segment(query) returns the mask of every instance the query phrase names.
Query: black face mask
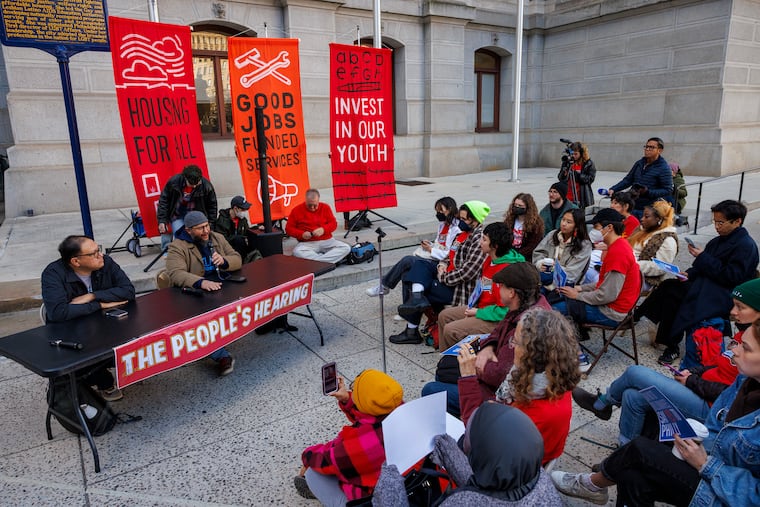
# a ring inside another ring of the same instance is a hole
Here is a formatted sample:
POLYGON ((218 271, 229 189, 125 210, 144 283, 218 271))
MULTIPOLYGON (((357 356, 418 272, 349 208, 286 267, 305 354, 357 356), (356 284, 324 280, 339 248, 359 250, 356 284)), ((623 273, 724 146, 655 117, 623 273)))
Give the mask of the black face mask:
POLYGON ((512 214, 516 216, 526 215, 527 209, 523 207, 513 206, 512 207, 512 214))
POLYGON ((463 232, 468 232, 472 231, 472 227, 468 224, 465 222, 460 220, 459 225, 459 229, 463 232))
POLYGON ((447 215, 441 212, 437 212, 436 215, 436 217, 439 222, 443 222, 446 221, 447 217, 447 215))

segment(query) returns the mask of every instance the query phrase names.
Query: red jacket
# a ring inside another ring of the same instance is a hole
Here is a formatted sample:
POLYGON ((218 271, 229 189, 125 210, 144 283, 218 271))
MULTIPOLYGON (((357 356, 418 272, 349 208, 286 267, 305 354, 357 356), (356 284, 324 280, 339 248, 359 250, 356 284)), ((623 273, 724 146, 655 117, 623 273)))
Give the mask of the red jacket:
MULTIPOLYGON (((544 451, 543 464, 560 456, 563 452, 566 440, 569 433, 572 414, 572 397, 569 390, 556 400, 538 399, 523 403, 516 402, 511 405, 519 409, 529 416, 543 437, 544 443, 544 451)), ((480 404, 494 397, 483 397, 475 375, 458 379, 458 383, 462 421, 466 424, 472 413, 480 404)))
MULTIPOLYGON (((478 378, 485 399, 493 398, 496 390, 501 384, 514 363, 514 350, 507 344, 514 333, 521 313, 510 311, 487 338, 480 342, 481 349, 485 346, 494 346, 498 362, 488 362, 478 378)), ((551 307, 543 295, 532 307, 537 307, 551 311, 551 307)), ((460 397, 461 413, 465 414, 466 410, 460 397)), ((479 406, 479 401, 475 407, 479 406)))
POLYGON ((299 205, 294 207, 286 223, 286 234, 300 241, 317 241, 331 239, 333 233, 337 228, 337 222, 330 206, 324 203, 320 202, 317 209, 313 212, 307 209, 305 203, 299 205), (313 237, 307 240, 303 239, 304 232, 311 232, 320 227, 324 228, 324 235, 317 237, 313 237))
POLYGON ((382 430, 382 422, 386 416, 374 416, 362 413, 355 406, 351 397, 346 403, 339 403, 339 406, 352 424, 343 427, 336 438, 329 442, 308 447, 302 454, 302 464, 322 474, 336 476, 347 499, 351 500, 371 495, 379 477, 382 463, 386 460, 384 449, 382 430))

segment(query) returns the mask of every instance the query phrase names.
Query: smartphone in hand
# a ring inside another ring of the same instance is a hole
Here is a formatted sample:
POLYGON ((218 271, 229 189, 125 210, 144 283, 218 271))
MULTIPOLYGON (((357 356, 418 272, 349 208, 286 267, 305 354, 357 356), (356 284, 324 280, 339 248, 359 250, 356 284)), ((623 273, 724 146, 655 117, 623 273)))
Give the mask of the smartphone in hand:
POLYGON ((682 376, 681 372, 670 364, 664 364, 671 372, 674 376, 682 376))
POLYGON ((684 238, 688 245, 692 247, 696 248, 696 246, 692 239, 688 237, 686 237, 684 238))
POLYGON ((324 395, 328 395, 338 390, 338 382, 337 371, 335 362, 330 362, 323 365, 321 370, 322 378, 322 389, 324 395))

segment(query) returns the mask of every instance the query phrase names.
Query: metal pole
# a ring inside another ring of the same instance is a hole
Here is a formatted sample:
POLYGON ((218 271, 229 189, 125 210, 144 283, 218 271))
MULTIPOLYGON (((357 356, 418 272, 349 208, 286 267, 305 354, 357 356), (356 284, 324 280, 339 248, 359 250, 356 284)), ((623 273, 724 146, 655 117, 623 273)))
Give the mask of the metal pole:
POLYGON ((154 22, 159 22, 159 16, 157 0, 147 0, 148 7, 148 11, 149 21, 154 22))
POLYGON ((263 107, 257 106, 255 109, 255 119, 258 149, 258 158, 260 178, 261 195, 265 233, 272 233, 271 207, 269 190, 268 175, 266 139, 264 124, 264 116, 263 107))
POLYGON ((519 135, 520 119, 521 88, 521 66, 522 58, 523 24, 524 0, 518 0, 517 24, 515 33, 516 43, 514 63, 514 92, 513 115, 513 140, 512 169, 510 181, 519 182, 518 173, 519 135))
POLYGON ((63 96, 66 112, 75 175, 77 186, 84 235, 93 239, 94 237, 87 190, 79 135, 75 109, 73 92, 70 75, 68 57, 59 55, 58 60, 61 79, 63 96))
POLYGON ((380 0, 374 0, 373 10, 374 30, 374 48, 382 48, 381 23, 381 15, 380 0))

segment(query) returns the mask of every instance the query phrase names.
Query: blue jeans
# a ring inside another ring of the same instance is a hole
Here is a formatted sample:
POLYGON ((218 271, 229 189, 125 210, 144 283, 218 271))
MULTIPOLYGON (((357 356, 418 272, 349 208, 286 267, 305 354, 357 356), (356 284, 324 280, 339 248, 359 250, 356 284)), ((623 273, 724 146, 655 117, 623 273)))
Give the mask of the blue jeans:
POLYGON ((173 239, 176 234, 184 225, 184 217, 177 219, 171 221, 171 227, 172 231, 169 233, 161 235, 161 245, 162 251, 171 243, 173 239))
POLYGON ((392 289, 396 287, 403 277, 411 268, 415 261, 423 261, 434 264, 432 265, 437 267, 437 262, 420 258, 413 255, 409 255, 403 257, 388 271, 383 275, 382 282, 383 286, 392 289))
POLYGON ((624 444, 634 439, 640 435, 643 427, 645 415, 653 409, 638 391, 654 385, 688 418, 692 418, 704 423, 710 409, 709 404, 688 388, 672 378, 644 366, 638 365, 628 366, 623 374, 619 377, 609 386, 605 395, 608 402, 621 407, 619 422, 619 442, 624 444))
POLYGON ((229 353, 225 348, 221 348, 210 354, 208 357, 213 360, 217 362, 226 357, 232 357, 229 353))
MULTIPOLYGON (((585 309, 586 317, 583 323, 591 323, 615 327, 619 324, 619 322, 609 318, 600 311, 598 306, 585 304, 585 309)), ((551 306, 552 308, 562 314, 567 316, 569 315, 565 301, 562 301, 551 306)))
POLYGON ((447 392, 447 412, 458 418, 460 417, 460 409, 458 388, 458 384, 446 383, 444 382, 434 381, 426 384, 423 388, 421 393, 422 397, 440 392, 447 392))

